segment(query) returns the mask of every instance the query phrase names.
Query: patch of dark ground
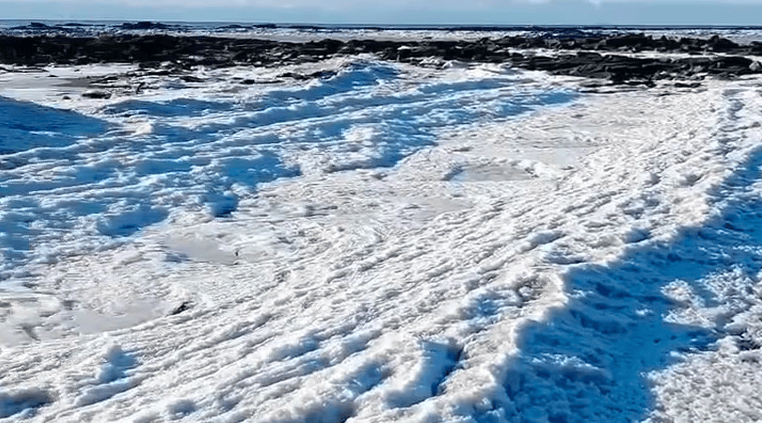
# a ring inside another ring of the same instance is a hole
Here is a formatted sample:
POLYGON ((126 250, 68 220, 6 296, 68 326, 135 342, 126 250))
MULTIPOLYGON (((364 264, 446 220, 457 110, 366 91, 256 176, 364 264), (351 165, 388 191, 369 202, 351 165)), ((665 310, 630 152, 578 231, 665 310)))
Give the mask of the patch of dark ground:
MULTIPOLYGON (((273 66, 315 62, 334 57, 370 53, 382 59, 428 66, 453 60, 471 63, 505 63, 515 68, 546 71, 552 74, 575 76, 607 80, 615 84, 632 84, 652 86, 656 80, 671 80, 702 79, 706 77, 731 78, 743 75, 762 73, 762 65, 748 56, 762 56, 762 42, 741 45, 716 35, 708 39, 655 37, 639 34, 606 35, 564 32, 556 35, 510 36, 495 39, 485 38, 475 41, 395 40, 389 41, 368 39, 343 41, 330 39, 300 43, 268 40, 203 36, 179 36, 163 34, 143 35, 104 35, 91 37, 53 36, 0 36, 0 63, 26 66, 61 65, 80 65, 94 63, 138 63, 145 74, 186 77, 194 67, 273 66), (656 52, 666 54, 661 57, 633 57, 631 53, 656 52)), ((305 79, 320 78, 321 74, 307 75, 293 73, 281 75, 284 78, 305 79)))

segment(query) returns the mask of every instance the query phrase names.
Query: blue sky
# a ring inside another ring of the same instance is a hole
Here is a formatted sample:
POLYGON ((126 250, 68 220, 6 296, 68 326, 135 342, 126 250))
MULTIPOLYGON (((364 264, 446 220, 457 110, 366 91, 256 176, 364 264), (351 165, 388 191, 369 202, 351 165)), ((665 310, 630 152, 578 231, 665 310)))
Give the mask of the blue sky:
POLYGON ((689 25, 762 25, 762 0, 515 0, 371 0, 367 1, 335 0, 312 1, 308 0, 10 0, 0 0, 0 19, 59 19, 63 20, 86 19, 265 22, 401 24, 591 24, 689 25))

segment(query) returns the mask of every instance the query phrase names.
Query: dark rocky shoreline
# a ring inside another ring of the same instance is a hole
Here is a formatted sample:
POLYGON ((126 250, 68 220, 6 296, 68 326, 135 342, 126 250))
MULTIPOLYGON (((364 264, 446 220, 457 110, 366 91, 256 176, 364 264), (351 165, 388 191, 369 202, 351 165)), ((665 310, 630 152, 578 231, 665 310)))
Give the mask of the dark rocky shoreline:
POLYGON ((333 57, 372 53, 381 59, 430 66, 452 61, 475 63, 506 63, 515 68, 545 71, 557 75, 566 75, 607 80, 615 84, 641 84, 649 86, 658 80, 699 80, 706 77, 731 78, 743 75, 762 73, 762 65, 748 56, 762 57, 762 43, 754 42, 748 45, 740 45, 716 35, 708 39, 653 37, 640 34, 609 36, 578 34, 557 36, 485 38, 477 41, 383 40, 361 40, 341 41, 329 39, 300 43, 256 39, 161 35, 108 35, 86 38, 59 36, 34 36, 30 37, 0 36, 0 64, 28 66, 61 65, 80 65, 96 63, 137 63, 144 69, 167 74, 181 74, 196 67, 271 66, 316 62, 333 57), (660 53, 655 57, 644 57, 646 52, 660 53))

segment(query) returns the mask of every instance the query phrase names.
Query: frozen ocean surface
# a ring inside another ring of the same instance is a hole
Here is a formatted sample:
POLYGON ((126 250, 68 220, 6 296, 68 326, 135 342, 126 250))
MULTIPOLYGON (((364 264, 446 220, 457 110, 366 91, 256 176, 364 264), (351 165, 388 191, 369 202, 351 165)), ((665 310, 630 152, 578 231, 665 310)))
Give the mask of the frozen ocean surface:
POLYGON ((695 89, 668 85, 603 94, 587 94, 575 80, 492 65, 450 64, 441 68, 422 68, 359 56, 285 68, 197 69, 198 83, 171 77, 142 77, 143 92, 90 100, 78 81, 126 72, 127 66, 90 66, 0 70, 0 420, 16 421, 501 422, 760 421, 762 381, 761 186, 762 94, 757 77, 705 82, 695 89), (283 72, 320 75, 306 82, 280 79, 283 72))

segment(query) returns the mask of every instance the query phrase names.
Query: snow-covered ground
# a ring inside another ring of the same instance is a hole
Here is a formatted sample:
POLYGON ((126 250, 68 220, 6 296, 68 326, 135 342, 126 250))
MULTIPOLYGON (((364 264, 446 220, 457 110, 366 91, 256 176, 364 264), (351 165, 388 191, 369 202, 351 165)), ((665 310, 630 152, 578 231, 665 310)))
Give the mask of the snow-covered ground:
POLYGON ((200 84, 166 77, 143 78, 144 92, 101 100, 79 98, 83 85, 71 79, 126 71, 109 67, 49 68, 43 71, 0 74, 0 419, 67 422, 91 421, 422 422, 757 421, 762 418, 760 356, 762 342, 761 213, 762 101, 759 80, 708 81, 695 90, 663 87, 610 94, 584 94, 575 81, 491 65, 456 65, 436 71, 365 58, 340 59, 290 71, 336 70, 308 83, 240 84, 243 80, 273 82, 284 69, 199 70, 200 84))

